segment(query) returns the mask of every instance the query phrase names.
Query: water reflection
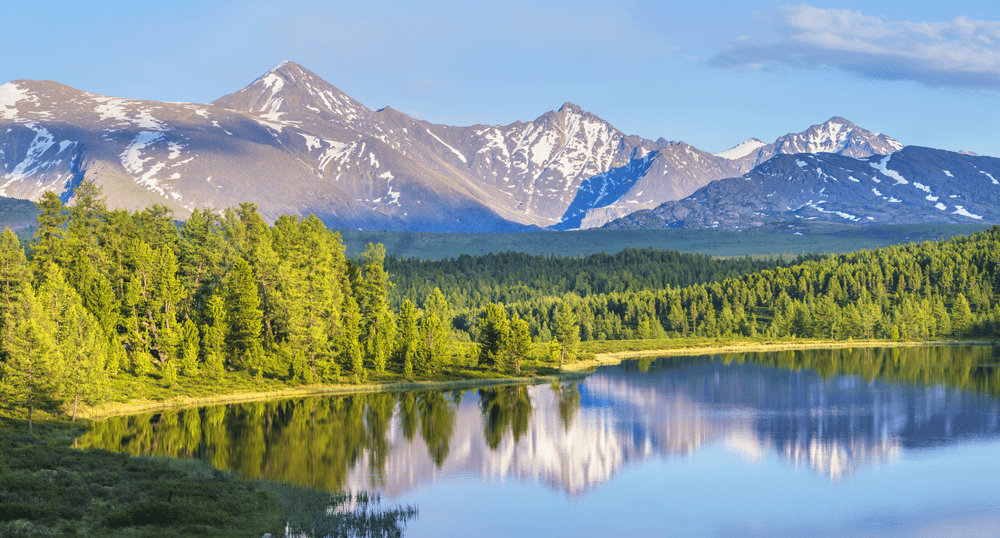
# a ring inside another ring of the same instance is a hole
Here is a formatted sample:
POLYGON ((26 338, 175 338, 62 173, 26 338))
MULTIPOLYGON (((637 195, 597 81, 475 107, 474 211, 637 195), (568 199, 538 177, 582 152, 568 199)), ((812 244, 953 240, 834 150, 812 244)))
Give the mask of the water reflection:
POLYGON ((772 454, 834 480, 842 480, 865 468, 893 460, 906 450, 953 444, 972 438, 992 438, 998 436, 998 358, 990 347, 942 347, 797 351, 635 361, 600 370, 579 384, 493 387, 470 391, 410 391, 229 405, 116 418, 94 424, 79 444, 133 453, 204 459, 247 476, 292 482, 332 491, 377 489, 394 496, 437 481, 475 477, 490 480, 514 478, 541 482, 575 496, 607 481, 627 465, 653 458, 689 454, 716 443, 754 463, 772 454))

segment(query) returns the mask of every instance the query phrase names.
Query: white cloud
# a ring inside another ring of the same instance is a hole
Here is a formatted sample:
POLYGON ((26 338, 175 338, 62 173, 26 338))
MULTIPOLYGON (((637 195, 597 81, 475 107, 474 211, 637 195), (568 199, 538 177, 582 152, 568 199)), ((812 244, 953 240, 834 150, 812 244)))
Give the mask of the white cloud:
POLYGON ((806 5, 775 9, 775 24, 767 35, 742 37, 732 42, 709 61, 715 65, 728 68, 766 69, 781 65, 807 69, 825 66, 845 71, 861 77, 883 80, 909 80, 933 87, 961 87, 983 89, 1000 89, 1000 21, 987 21, 958 17, 950 22, 925 22, 891 21, 849 10, 821 9, 806 5))

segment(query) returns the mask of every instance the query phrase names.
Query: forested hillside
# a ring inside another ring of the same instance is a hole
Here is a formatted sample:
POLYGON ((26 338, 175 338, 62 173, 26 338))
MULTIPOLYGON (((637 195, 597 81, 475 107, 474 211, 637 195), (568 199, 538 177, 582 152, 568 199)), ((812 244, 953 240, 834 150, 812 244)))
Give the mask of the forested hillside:
MULTIPOLYGON (((569 309, 583 339, 645 339, 670 335, 711 337, 724 336, 805 337, 843 339, 851 338, 916 339, 951 337, 995 337, 1000 329, 1000 305, 996 299, 1000 284, 1000 226, 984 232, 943 241, 919 243, 813 259, 788 267, 779 267, 684 287, 665 285, 659 288, 627 289, 595 294, 574 289, 560 294, 526 293, 507 306, 545 340, 553 333, 560 310, 569 309)), ((483 305, 475 303, 479 296, 473 291, 460 296, 469 300, 469 311, 457 313, 456 328, 470 325, 460 323, 463 316, 474 316, 483 305)))
POLYGON ((7 409, 67 409, 103 399, 109 381, 173 388, 183 378, 241 379, 292 384, 438 376, 453 360, 451 341, 477 341, 475 367, 513 374, 540 348, 531 344, 550 344, 544 359, 564 363, 579 340, 625 340, 669 337, 786 337, 915 339, 996 336, 1000 323, 1000 227, 967 237, 832 256, 801 258, 792 263, 750 259, 714 260, 705 256, 642 249, 577 258, 545 257, 511 253, 432 262, 386 258, 381 245, 372 245, 357 259, 346 258, 340 237, 314 217, 283 216, 269 227, 250 203, 218 213, 200 209, 178 228, 170 211, 158 205, 135 213, 108 210, 94 184, 85 181, 73 206, 67 208, 50 192, 40 201, 37 232, 27 252, 9 229, 0 238, 0 376, 7 409))

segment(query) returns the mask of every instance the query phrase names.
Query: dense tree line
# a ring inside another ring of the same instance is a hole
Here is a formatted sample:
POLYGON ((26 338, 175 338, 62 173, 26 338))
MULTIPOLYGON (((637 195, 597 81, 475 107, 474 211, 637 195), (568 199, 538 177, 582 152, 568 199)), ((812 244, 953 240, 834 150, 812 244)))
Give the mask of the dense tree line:
MULTIPOLYGON (((983 232, 966 237, 800 260, 794 265, 775 264, 770 268, 684 286, 637 285, 606 293, 566 291, 552 294, 541 287, 523 286, 519 299, 503 303, 510 316, 527 322, 532 339, 538 342, 563 341, 566 323, 558 318, 567 308, 575 319, 581 340, 621 340, 678 337, 798 337, 802 338, 915 340, 933 338, 995 337, 1000 330, 1000 226, 983 232)), ((423 280, 440 284, 455 307, 454 328, 482 341, 482 319, 488 318, 493 295, 478 292, 496 285, 495 271, 487 271, 480 284, 474 271, 463 273, 468 280, 464 287, 454 286, 435 270, 425 274, 423 280)), ((566 270, 536 281, 568 281, 571 270, 583 269, 567 263, 566 270)), ((536 257, 537 261, 556 267, 551 258, 536 257)), ((412 276, 401 279, 417 281, 422 279, 412 276)))
POLYGON ((746 257, 719 259, 700 254, 650 249, 641 250, 628 248, 616 254, 598 253, 580 257, 534 255, 515 252, 493 253, 481 256, 462 255, 457 258, 438 260, 407 259, 388 256, 384 263, 394 282, 394 300, 400 302, 405 300, 418 301, 435 288, 441 289, 455 309, 482 308, 488 302, 511 304, 527 301, 539 295, 560 296, 570 292, 584 299, 589 296, 656 290, 735 278, 745 274, 781 267, 789 267, 822 257, 816 255, 798 256, 790 260, 746 257))
POLYGON ((346 259, 340 237, 315 217, 281 216, 269 227, 250 203, 220 212, 197 210, 179 227, 168 209, 158 205, 140 211, 108 210, 95 184, 86 181, 77 188, 74 204, 65 208, 53 192, 40 200, 37 231, 27 251, 8 229, 0 238, 0 378, 7 406, 32 410, 98 400, 108 377, 125 376, 174 387, 180 377, 238 375, 297 383, 314 383, 394 374, 408 379, 439 374, 454 337, 477 343, 479 366, 516 375, 538 342, 548 345, 548 359, 561 365, 574 355, 577 341, 689 337, 783 337, 920 339, 946 337, 995 336, 1000 328, 1000 228, 961 238, 785 262, 744 258, 718 261, 705 256, 646 250, 573 258, 510 253, 430 262, 387 257, 381 245, 371 245, 356 259, 346 259))
POLYGON ((418 308, 409 302, 397 312, 389 307, 390 281, 383 265, 385 249, 372 244, 358 260, 347 260, 339 235, 327 229, 317 217, 282 216, 269 227, 250 203, 224 211, 196 210, 180 228, 169 210, 159 205, 132 213, 108 209, 97 186, 86 181, 76 189, 75 204, 65 208, 55 193, 47 192, 40 200, 37 233, 27 252, 9 229, 0 236, 0 382, 6 395, 4 404, 29 412, 61 404, 98 399, 108 377, 128 375, 173 386, 180 376, 220 377, 232 372, 258 379, 267 376, 295 383, 313 383, 383 374, 390 368, 409 377, 434 373, 451 342, 449 308, 440 291, 431 290, 418 308))

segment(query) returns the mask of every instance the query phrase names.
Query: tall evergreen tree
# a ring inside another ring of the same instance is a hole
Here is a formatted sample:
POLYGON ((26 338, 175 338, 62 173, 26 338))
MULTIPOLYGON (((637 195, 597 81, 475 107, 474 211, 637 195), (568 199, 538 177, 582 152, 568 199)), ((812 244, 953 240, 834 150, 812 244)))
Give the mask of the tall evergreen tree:
POLYGON ((451 343, 451 332, 448 326, 449 319, 447 302, 439 289, 435 288, 427 297, 424 302, 424 312, 420 325, 420 345, 418 350, 419 358, 418 362, 422 373, 433 373, 437 371, 448 354, 451 343))
POLYGON ((61 385, 67 396, 71 396, 73 401, 72 417, 75 421, 81 397, 87 403, 104 394, 104 367, 106 362, 105 335, 92 315, 85 309, 79 296, 66 280, 61 268, 53 263, 48 266, 42 278, 42 282, 37 295, 37 302, 42 314, 43 329, 52 336, 55 344, 54 355, 62 362, 58 365, 65 378, 61 385))
POLYGON ((564 303, 560 303, 557 309, 554 325, 554 332, 556 339, 560 345, 560 368, 563 368, 566 357, 574 358, 576 347, 579 341, 579 327, 577 318, 569 306, 564 303))
POLYGON ((504 344, 509 340, 510 324, 508 314, 501 304, 489 303, 486 308, 484 315, 480 322, 478 344, 478 365, 487 366, 494 370, 502 371, 505 366, 504 344))
POLYGON ((400 365, 404 379, 412 380, 414 371, 414 363, 417 353, 419 344, 418 321, 416 310, 410 301, 406 300, 401 307, 397 318, 399 326, 398 335, 394 352, 395 361, 400 365))
POLYGON ((262 340, 262 313, 260 307, 260 300, 252 269, 247 261, 238 258, 226 283, 226 306, 228 326, 226 337, 227 350, 231 363, 237 368, 248 372, 258 378, 262 375, 264 362, 262 340))
POLYGON ((62 361, 53 338, 45 329, 43 323, 44 313, 37 307, 31 286, 19 286, 15 293, 17 297, 10 303, 14 308, 2 314, 6 334, 2 343, 5 358, 0 363, 0 390, 4 395, 4 404, 15 409, 23 409, 27 411, 29 430, 33 430, 33 414, 36 409, 53 410, 59 405, 58 396, 62 388, 63 374, 62 361))
POLYGON ((361 314, 361 337, 366 357, 372 364, 376 375, 384 374, 387 361, 392 349, 395 332, 395 324, 388 306, 389 277, 384 268, 385 250, 384 245, 369 243, 362 255, 361 278, 358 294, 358 301, 361 314))

